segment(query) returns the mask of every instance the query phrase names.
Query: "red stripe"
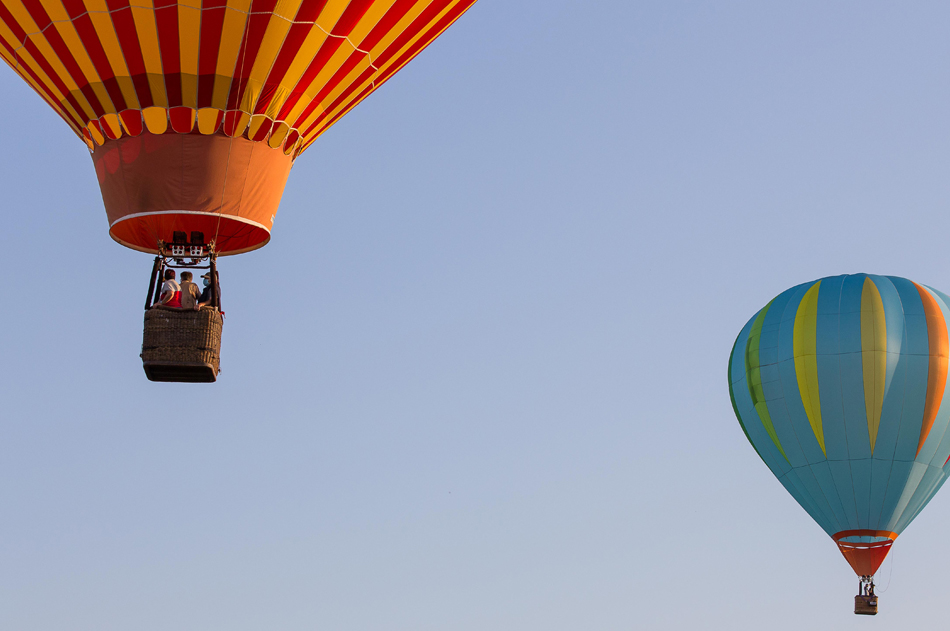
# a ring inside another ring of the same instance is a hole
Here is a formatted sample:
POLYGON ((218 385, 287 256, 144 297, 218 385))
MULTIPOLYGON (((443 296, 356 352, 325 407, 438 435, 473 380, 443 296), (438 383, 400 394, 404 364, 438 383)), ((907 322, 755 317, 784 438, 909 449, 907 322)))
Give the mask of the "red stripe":
POLYGON ((306 38, 314 28, 312 24, 293 24, 289 30, 281 49, 267 78, 261 96, 258 100, 254 113, 263 113, 270 104, 272 97, 295 57, 306 38))
POLYGON ((258 141, 263 141, 267 136, 270 132, 273 126, 274 122, 267 118, 261 126, 253 136, 248 139, 258 141))
MULTIPOLYGON (((16 40, 22 43, 26 38, 27 34, 6 7, 6 6, 0 3, 0 18, 11 30, 16 40)), ((6 46, 6 40, 1 40, 6 46)), ((36 19, 34 16, 34 22, 36 19)))
POLYGON ((154 105, 150 85, 148 81, 143 54, 137 36, 134 20, 128 0, 107 0, 113 23, 121 50, 131 76, 135 92, 141 108, 148 107, 154 105))
MULTIPOLYGON (((0 4, 0 20, 7 24, 18 41, 25 42, 24 47, 52 83, 61 93, 67 102, 72 105, 78 116, 84 116, 83 110, 78 102, 71 94, 67 87, 35 45, 32 40, 28 39, 26 33, 3 4, 0 4)), ((41 85, 46 85, 24 62, 20 62, 20 67, 32 77, 41 85)), ((5 40, 0 40, 4 46, 18 61, 22 58, 5 40)), ((80 128, 84 125, 86 121, 77 121, 80 128)), ((57 100, 53 95, 48 93, 52 100, 57 100)))
MULTIPOLYGON (((352 108, 344 108, 338 112, 324 125, 324 129, 329 128, 347 113, 352 108)), ((379 86, 368 85, 352 102, 355 104, 364 99, 379 86)), ((328 111, 331 111, 332 106, 319 116, 315 122, 308 127, 307 131, 301 133, 305 137, 319 125, 320 121, 325 119, 328 111)), ((308 141, 304 149, 313 142, 315 138, 308 141)))
MULTIPOLYGON (((105 109, 94 92, 65 43, 54 29, 49 29, 45 34, 62 62, 66 65, 68 71, 78 85, 80 90, 89 102, 97 117, 100 117, 106 113, 105 109), (55 33, 55 38, 58 43, 54 45, 50 33, 55 33), (57 46, 62 46, 63 53, 58 50, 57 46)), ((63 5, 75 26, 76 20, 82 16, 86 15, 87 11, 81 0, 63 0, 63 5)))
POLYGON ((296 130, 290 130, 292 131, 288 134, 288 138, 284 141, 283 149, 285 152, 291 148, 296 143, 300 136, 296 130))
POLYGON ((97 72, 99 77, 111 99, 115 111, 121 111, 127 108, 126 104, 111 66, 99 40, 99 36, 89 14, 87 13, 72 21, 81 41, 97 72))
MULTIPOLYGON (((331 79, 301 112, 294 124, 296 126, 302 124, 320 104, 325 97, 332 92, 346 76, 345 74, 337 73, 331 79)), ((318 121, 325 117, 327 112, 333 109, 333 105, 343 100, 377 72, 373 67, 368 67, 343 91, 317 120, 318 121)), ((355 54, 348 59, 340 71, 349 70, 359 62, 363 55, 355 54)), ((367 89, 374 89, 372 85, 367 89)), ((315 122, 310 128, 317 124, 315 122)))
POLYGON ((266 80, 256 108, 254 113, 263 113, 270 104, 273 95, 307 37, 313 31, 315 22, 325 7, 327 0, 303 0, 294 18, 294 22, 288 32, 266 80))
POLYGON ((124 11, 112 15, 118 31, 121 29, 122 34, 119 39, 131 76, 135 92, 141 108, 149 107, 154 105, 151 88, 144 65, 144 58, 141 53, 137 38, 131 35, 134 31, 134 25, 131 11, 124 11))
MULTIPOLYGON (((332 29, 331 34, 339 37, 328 37, 296 85, 306 88, 320 72, 331 58, 345 41, 342 37, 348 36, 354 26, 365 13, 370 3, 369 0, 355 0, 349 4, 332 29)), ((282 120, 286 117, 304 95, 304 90, 299 90, 291 95, 280 110, 277 119, 282 120)))
MULTIPOLYGON (((409 61, 420 53, 437 38, 439 34, 450 26, 466 11, 473 5, 476 0, 463 0, 452 9, 434 26, 394 63, 381 73, 377 79, 376 86, 378 88, 409 61)), ((379 65, 383 64, 398 50, 395 46, 391 46, 379 56, 379 65)))
POLYGON ((136 110, 127 110, 119 114, 119 115, 127 128, 128 133, 132 136, 137 136, 141 134, 144 129, 144 125, 140 111, 136 110))
MULTIPOLYGON (((52 24, 52 21, 40 3, 36 0, 25 0, 23 3, 28 12, 40 31, 52 24)), ((18 41, 23 41, 21 37, 18 41)))
POLYGON ((255 61, 268 25, 273 15, 273 10, 276 5, 277 0, 252 0, 251 13, 248 17, 234 70, 227 103, 227 109, 236 109, 241 101, 247 84, 247 80, 255 61))
POLYGON ((195 122, 193 118, 194 110, 188 107, 174 107, 169 109, 169 119, 173 130, 178 133, 190 133, 195 122))
MULTIPOLYGON (((395 62, 379 75, 375 82, 362 91, 358 97, 352 100, 355 104, 365 98, 372 91, 379 88, 383 84, 396 72, 428 46, 444 30, 456 20, 473 4, 476 0, 464 0, 450 10, 395 62)), ((318 127, 320 121, 326 119, 328 113, 336 109, 347 101, 350 94, 358 88, 360 81, 354 81, 303 133, 305 137, 318 127)), ((408 29, 379 56, 378 61, 379 65, 385 64, 412 36, 408 29)), ((336 122, 345 113, 346 109, 333 117, 327 127, 336 122)), ((413 25, 422 20, 429 9, 433 8, 431 6, 414 21, 413 25)), ((308 109, 312 110, 320 101, 315 98, 308 109)), ((365 80, 370 69, 362 73, 360 79, 365 80)), ((307 117, 303 115, 297 119, 298 125, 307 117)))
POLYGON ((229 136, 234 136, 239 122, 242 116, 242 112, 232 110, 225 113, 222 123, 222 130, 229 136))
MULTIPOLYGON (((312 28, 308 25, 298 24, 292 28, 265 84, 279 85, 304 39, 312 28), (299 26, 299 32, 295 32, 299 26)), ((360 48, 369 50, 379 42, 411 8, 415 4, 415 0, 398 0, 390 8, 380 21, 360 44, 360 48)), ((365 56, 361 53, 354 53, 344 64, 344 76, 365 56)), ((264 103, 262 98, 258 103, 256 113, 263 113, 270 104, 270 98, 264 103)), ((290 111, 285 104, 280 114, 286 116, 290 111)), ((299 101, 301 93, 291 97, 295 105, 299 101)), ((295 88, 304 85, 302 79, 295 88)), ((337 72, 331 82, 336 81, 337 72)))
POLYGON ((63 5, 71 19, 74 19, 87 12, 82 0, 62 0, 63 5))
MULTIPOLYGON (((377 68, 381 66, 414 37, 442 11, 450 4, 452 0, 444 0, 440 3, 434 3, 426 8, 383 52, 373 63, 377 68)), ((323 98, 338 86, 337 82, 342 81, 342 77, 335 76, 308 104, 294 123, 295 127, 301 125, 320 105, 323 98)), ((305 136, 322 120, 328 116, 327 112, 332 111, 333 107, 331 104, 304 133, 305 136)), ((338 102, 359 88, 360 83, 354 82, 334 103, 338 102)), ((360 79, 364 78, 366 73, 364 72, 360 79)))
MULTIPOLYGON (((436 38, 438 34, 454 22, 473 4, 476 0, 464 0, 454 7, 433 26, 404 54, 400 58, 400 62, 396 63, 388 70, 381 74, 381 78, 392 74, 407 61, 418 54, 436 38)), ((447 0, 440 3, 431 5, 413 22, 413 28, 418 22, 418 27, 409 29, 399 36, 377 59, 377 66, 384 65, 426 25, 442 11, 451 4, 451 0, 447 0)))
MULTIPOLYGON (((374 65, 378 68, 385 64, 390 58, 417 35, 447 6, 451 4, 452 0, 445 0, 429 5, 374 61, 374 65)), ((306 136, 331 114, 328 113, 333 111, 336 105, 345 100, 361 85, 361 80, 367 79, 365 71, 357 81, 353 82, 303 133, 306 136)), ((321 90, 320 94, 311 101, 294 123, 294 127, 300 125, 319 107, 322 99, 336 87, 328 85, 321 90)), ((409 57, 414 56, 413 50, 421 50, 428 43, 424 36, 403 57, 409 57)), ((432 33, 433 27, 427 32, 432 33)), ((395 68, 401 67, 396 63, 395 68)), ((382 83, 381 79, 376 87, 382 83)), ((369 72, 373 72, 370 67, 369 72)))
MULTIPOLYGON (((86 98, 97 117, 106 113, 97 96, 89 86, 87 79, 55 27, 46 30, 43 34, 70 76, 86 98)), ((49 17, 37 0, 25 0, 24 5, 36 23, 48 23, 49 17)), ((27 40, 26 46, 36 60, 42 60, 43 56, 36 47, 31 40, 27 40)), ((50 66, 48 71, 44 66, 44 70, 52 77, 57 75, 50 66)), ((10 20, 3 18, 8 25, 16 21, 10 15, 10 20)), ((68 89, 63 85, 64 94, 68 94, 68 89)), ((82 113, 83 109, 78 107, 77 112, 82 113)), ((72 4, 77 0, 67 0, 72 4)))
POLYGON ((216 70, 225 15, 225 0, 204 0, 201 17, 200 44, 198 64, 198 73, 197 104, 199 108, 212 106, 212 101, 216 70))
POLYGON ((327 0, 303 0, 294 19, 295 22, 303 22, 311 24, 315 22, 326 5, 327 0))
MULTIPOLYGON (((85 122, 77 120, 64 110, 63 106, 58 97, 53 94, 52 90, 46 82, 42 80, 37 73, 22 61, 20 57, 8 43, 4 40, 0 40, 0 45, 10 53, 19 63, 15 70, 21 75, 25 74, 32 78, 38 87, 34 88, 52 104, 56 104, 54 107, 59 115, 70 125, 81 128, 85 122)), ((61 88, 61 92, 69 104, 75 107, 79 104, 77 102, 74 106, 75 101, 68 92, 61 88)), ((82 110, 77 108, 76 112, 82 112, 82 110)), ((51 78, 56 84, 56 79, 51 78)))
POLYGON ((347 7, 331 31, 332 34, 339 37, 347 37, 372 4, 374 0, 351 0, 347 7))
POLYGON ((155 0, 155 15, 166 93, 169 107, 182 106, 181 76, 180 69, 180 49, 178 13, 178 7, 175 0, 155 0))
MULTIPOLYGON (((62 93, 64 98, 74 109, 77 116, 84 117, 86 116, 85 110, 76 98, 45 60, 42 54, 34 43, 30 40, 24 46, 34 59, 38 61, 46 74, 54 84, 62 93)), ((87 120, 79 120, 80 128, 86 124, 87 120)), ((98 99, 94 101, 98 106, 98 99)))
POLYGON ((250 11, 250 13, 263 13, 272 14, 277 4, 277 0, 252 0, 250 11))
POLYGON ((146 70, 143 54, 137 37, 137 33, 133 17, 128 0, 110 0, 110 10, 112 4, 122 4, 123 6, 112 9, 112 19, 123 56, 131 75, 144 74, 146 70))

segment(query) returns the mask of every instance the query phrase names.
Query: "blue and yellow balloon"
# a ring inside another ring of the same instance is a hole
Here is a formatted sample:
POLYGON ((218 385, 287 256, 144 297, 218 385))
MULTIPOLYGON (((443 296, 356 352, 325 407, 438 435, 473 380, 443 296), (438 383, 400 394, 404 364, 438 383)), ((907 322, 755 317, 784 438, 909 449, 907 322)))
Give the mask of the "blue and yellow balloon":
POLYGON ((896 538, 927 504, 947 479, 950 456, 950 407, 947 389, 950 298, 941 292, 899 277, 858 274, 824 278, 794 287, 778 295, 749 320, 737 338, 729 360, 729 389, 736 416, 752 447, 787 490, 836 543, 858 576, 871 577, 878 569, 896 538))

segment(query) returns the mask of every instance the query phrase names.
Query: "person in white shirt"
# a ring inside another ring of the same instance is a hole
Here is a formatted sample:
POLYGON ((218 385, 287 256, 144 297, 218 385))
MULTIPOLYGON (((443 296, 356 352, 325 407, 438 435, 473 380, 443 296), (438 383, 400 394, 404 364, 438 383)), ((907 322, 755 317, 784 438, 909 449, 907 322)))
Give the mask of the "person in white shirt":
POLYGON ((176 274, 174 270, 169 269, 164 272, 164 281, 159 301, 157 304, 163 306, 181 308, 181 287, 175 279, 176 274))

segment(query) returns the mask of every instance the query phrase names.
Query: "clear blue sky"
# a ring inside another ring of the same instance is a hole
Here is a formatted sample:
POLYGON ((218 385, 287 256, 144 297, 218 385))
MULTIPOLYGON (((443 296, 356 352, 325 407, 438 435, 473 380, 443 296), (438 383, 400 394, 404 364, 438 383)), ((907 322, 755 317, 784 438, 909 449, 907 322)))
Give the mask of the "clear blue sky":
POLYGON ((950 291, 950 6, 936 2, 601 2, 482 0, 435 44, 310 148, 293 167, 270 246, 222 263, 226 320, 221 379, 213 387, 146 382, 138 355, 150 258, 112 243, 86 146, 10 71, 0 72, 3 306, 0 318, 0 628, 23 630, 453 630, 808 629, 899 628, 945 622, 945 571, 950 564, 950 491, 943 491, 899 539, 880 574, 881 614, 872 620, 850 613, 857 580, 835 546, 762 465, 732 415, 725 378, 728 351, 742 324, 774 295, 794 284, 827 275, 859 271, 898 275, 950 291))

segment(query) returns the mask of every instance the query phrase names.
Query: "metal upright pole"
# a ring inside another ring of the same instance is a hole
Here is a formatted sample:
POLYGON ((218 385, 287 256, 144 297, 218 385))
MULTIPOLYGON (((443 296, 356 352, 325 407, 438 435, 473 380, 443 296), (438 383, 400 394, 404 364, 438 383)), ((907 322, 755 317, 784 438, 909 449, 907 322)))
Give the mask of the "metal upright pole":
POLYGON ((212 294, 212 303, 220 312, 221 308, 221 304, 218 277, 216 266, 216 257, 212 256, 210 260, 210 270, 212 294))
POLYGON ((162 256, 159 264, 158 275, 157 283, 156 283, 154 296, 153 300, 153 304, 157 303, 160 299, 161 295, 161 289, 163 285, 164 275, 165 262, 162 256))
POLYGON ((153 303, 153 296, 157 277, 161 260, 159 256, 156 256, 153 263, 150 282, 145 305, 145 309, 148 310, 153 303))

